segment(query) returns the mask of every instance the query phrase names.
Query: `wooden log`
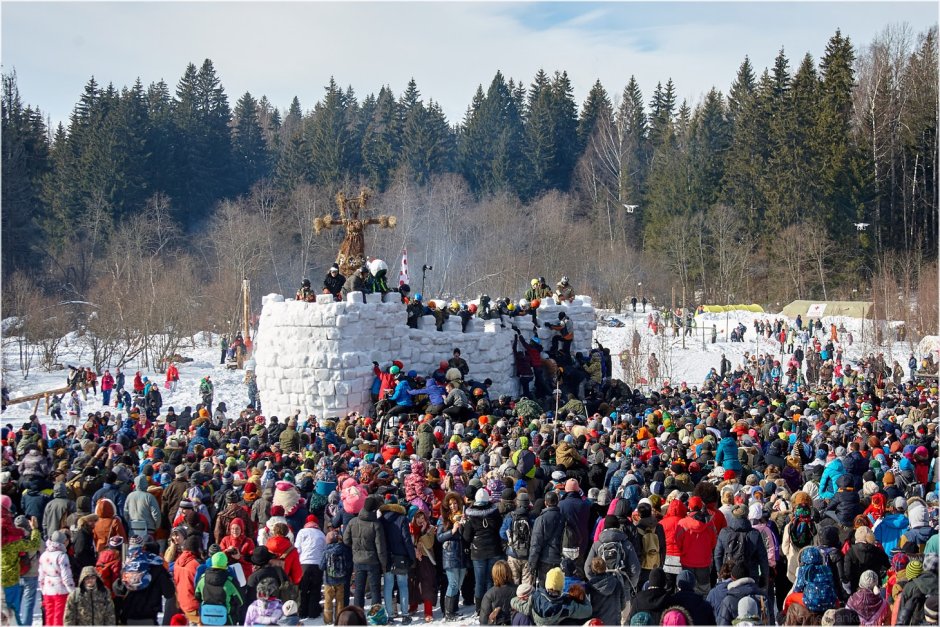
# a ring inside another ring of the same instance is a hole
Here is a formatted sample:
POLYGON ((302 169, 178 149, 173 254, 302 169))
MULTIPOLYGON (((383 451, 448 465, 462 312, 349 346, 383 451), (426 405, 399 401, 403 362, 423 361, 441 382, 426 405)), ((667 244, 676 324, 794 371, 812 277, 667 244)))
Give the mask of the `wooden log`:
POLYGON ((40 399, 47 395, 52 395, 69 392, 70 388, 67 386, 62 388, 36 393, 8 401, 8 406, 40 399))

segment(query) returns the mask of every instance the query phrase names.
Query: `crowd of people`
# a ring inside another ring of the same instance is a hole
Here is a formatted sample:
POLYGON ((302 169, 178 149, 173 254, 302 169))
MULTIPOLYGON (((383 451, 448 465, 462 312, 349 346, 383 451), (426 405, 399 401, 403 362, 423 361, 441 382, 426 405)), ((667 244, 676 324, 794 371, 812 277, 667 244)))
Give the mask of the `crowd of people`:
MULTIPOLYGON (((810 360, 836 359, 838 344, 830 338, 795 343, 802 353, 792 374, 772 354, 762 354, 735 367, 725 358, 700 386, 674 385, 654 374, 648 387, 613 379, 610 352, 602 346, 572 356, 562 319, 549 321, 559 340, 548 347, 518 331, 514 348, 522 395, 490 397, 491 380, 474 381, 473 366, 456 350, 431 373, 419 373, 397 358, 374 364, 373 411, 339 416, 263 416, 254 402, 234 412, 215 400, 211 378, 202 379, 195 409, 164 410, 157 385, 136 374, 130 395, 114 413, 77 409, 79 421, 60 429, 33 416, 20 427, 3 427, 1 485, 3 618, 7 624, 29 625, 38 606, 45 625, 136 624, 380 624, 467 619, 485 625, 660 625, 937 624, 938 548, 937 388, 935 380, 888 376, 883 356, 867 358, 838 376, 809 376, 810 360)), ((536 278, 524 300, 531 316, 548 287, 536 278)))

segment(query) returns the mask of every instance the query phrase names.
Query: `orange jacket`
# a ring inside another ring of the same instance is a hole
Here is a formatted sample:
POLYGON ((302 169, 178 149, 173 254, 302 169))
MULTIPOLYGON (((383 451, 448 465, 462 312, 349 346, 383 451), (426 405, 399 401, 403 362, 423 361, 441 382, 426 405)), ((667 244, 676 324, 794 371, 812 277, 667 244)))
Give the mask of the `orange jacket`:
POLYGON ((199 562, 195 555, 188 551, 184 551, 175 562, 173 577, 176 590, 176 596, 178 607, 185 613, 197 613, 199 609, 199 603, 195 596, 195 580, 196 572, 199 566, 199 562))

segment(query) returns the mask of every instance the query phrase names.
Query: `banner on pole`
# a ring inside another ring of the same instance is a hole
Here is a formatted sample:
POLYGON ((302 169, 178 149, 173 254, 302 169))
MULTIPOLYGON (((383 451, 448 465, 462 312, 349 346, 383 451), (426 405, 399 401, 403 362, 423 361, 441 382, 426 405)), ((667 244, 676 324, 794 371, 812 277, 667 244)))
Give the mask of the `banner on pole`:
POLYGON ((401 264, 399 276, 399 287, 407 283, 410 283, 408 273, 407 248, 403 247, 402 251, 401 264))

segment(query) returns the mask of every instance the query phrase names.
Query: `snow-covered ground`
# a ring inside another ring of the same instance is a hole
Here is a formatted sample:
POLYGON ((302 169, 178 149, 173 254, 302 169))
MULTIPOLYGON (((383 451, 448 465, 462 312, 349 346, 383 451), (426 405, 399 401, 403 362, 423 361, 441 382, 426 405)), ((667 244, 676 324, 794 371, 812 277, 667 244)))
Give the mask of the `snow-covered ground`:
MULTIPOLYGON (((612 352, 615 378, 624 378, 619 355, 630 348, 634 329, 639 332, 641 339, 640 359, 644 376, 647 353, 655 351, 661 363, 661 373, 675 382, 685 381, 690 385, 701 384, 710 368, 718 368, 722 353, 735 365, 742 363, 745 353, 771 353, 780 356, 779 344, 761 336, 759 342, 753 327, 754 320, 761 319, 771 321, 780 316, 742 311, 696 316, 698 327, 693 335, 685 337, 685 348, 682 337, 673 338, 669 328, 664 336, 654 336, 647 325, 647 313, 628 311, 620 314, 599 310, 597 314, 607 317, 613 316, 624 322, 624 327, 612 328, 600 322, 594 337, 612 352), (745 343, 728 342, 728 334, 739 321, 746 326, 745 343), (717 343, 711 344, 711 325, 717 329, 717 343)), ((215 402, 224 401, 231 414, 244 407, 248 401, 244 380, 244 371, 227 369, 221 364, 217 336, 207 337, 199 335, 196 341, 186 343, 178 352, 194 361, 179 364, 180 380, 176 393, 161 387, 165 408, 172 406, 178 412, 187 405, 194 406, 200 399, 198 389, 200 378, 210 374, 215 386, 215 402)), ((9 388, 11 399, 64 386, 67 370, 46 372, 35 364, 26 379, 18 366, 19 354, 16 338, 4 336, 2 348, 4 382, 9 388)), ((853 362, 865 354, 883 352, 890 363, 896 358, 907 372, 908 357, 917 343, 899 342, 881 348, 875 347, 871 322, 866 322, 864 332, 860 320, 849 318, 823 318, 824 331, 827 338, 829 323, 844 324, 854 337, 853 345, 842 344, 846 360, 853 362)), ((89 365, 89 352, 75 332, 64 339, 59 363, 80 366, 89 365)), ((8 406, 2 417, 2 424, 20 425, 32 412, 34 402, 8 406)), ((90 396, 82 411, 102 409, 100 391, 97 397, 90 396)), ((124 368, 129 387, 139 366, 133 362, 124 368)), ((163 383, 165 376, 151 369, 142 369, 142 374, 163 383)), ((45 407, 41 401, 39 409, 40 416, 44 417, 45 407)))

